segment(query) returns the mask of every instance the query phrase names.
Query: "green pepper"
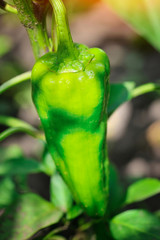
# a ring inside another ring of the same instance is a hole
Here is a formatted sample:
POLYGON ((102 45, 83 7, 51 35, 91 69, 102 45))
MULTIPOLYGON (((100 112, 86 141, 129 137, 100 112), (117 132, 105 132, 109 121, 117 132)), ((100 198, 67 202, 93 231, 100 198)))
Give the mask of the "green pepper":
POLYGON ((33 100, 43 126, 49 150, 56 164, 58 170, 68 185, 75 199, 85 210, 88 215, 94 217, 100 217, 104 215, 106 211, 107 199, 106 179, 105 168, 105 162, 107 158, 106 143, 107 100, 109 92, 109 84, 108 80, 110 71, 109 62, 107 55, 103 50, 96 48, 90 49, 84 45, 73 43, 69 28, 64 5, 61 0, 50 0, 53 7, 56 26, 55 42, 54 47, 55 52, 50 52, 41 57, 35 64, 32 71, 32 90, 33 100))

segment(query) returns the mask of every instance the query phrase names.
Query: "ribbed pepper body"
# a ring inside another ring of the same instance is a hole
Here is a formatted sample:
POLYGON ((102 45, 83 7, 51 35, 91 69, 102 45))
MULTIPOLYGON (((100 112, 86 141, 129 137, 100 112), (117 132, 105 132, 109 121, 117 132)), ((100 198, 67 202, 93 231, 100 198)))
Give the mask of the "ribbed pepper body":
POLYGON ((68 61, 59 64, 55 53, 49 53, 38 60, 33 69, 32 74, 33 100, 41 120, 45 133, 48 148, 56 164, 57 168, 70 188, 76 201, 81 204, 89 216, 103 216, 106 210, 107 197, 106 188, 106 179, 104 165, 106 158, 106 116, 108 89, 109 64, 107 56, 102 50, 94 48, 90 49, 82 45, 75 45, 79 51, 79 56, 77 61, 68 61))

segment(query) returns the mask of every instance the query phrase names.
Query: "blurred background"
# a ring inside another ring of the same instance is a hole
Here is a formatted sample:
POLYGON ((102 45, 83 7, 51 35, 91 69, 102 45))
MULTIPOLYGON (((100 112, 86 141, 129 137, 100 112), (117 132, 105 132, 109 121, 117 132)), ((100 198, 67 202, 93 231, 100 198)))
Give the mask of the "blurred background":
MULTIPOLYGON (((111 74, 110 79, 111 83, 127 81, 135 81, 137 85, 149 82, 157 82, 160 78, 160 53, 150 44, 146 40, 136 33, 134 29, 123 20, 117 14, 107 1, 91 1, 66 0, 65 3, 68 9, 69 19, 73 41, 85 44, 90 47, 98 47, 103 49, 109 56, 111 67, 111 74)), ((108 147, 110 160, 118 169, 121 180, 128 179, 128 184, 133 178, 150 177, 160 177, 160 94, 156 93, 149 93, 124 104, 112 115, 108 121, 108 147)), ((24 28, 20 23, 17 17, 12 14, 0 14, 0 84, 19 74, 32 69, 35 60, 32 51, 28 37, 24 28)), ((39 126, 40 122, 31 99, 31 88, 29 80, 7 91, 1 96, 0 103, 0 114, 17 117, 35 126, 39 126)), ((6 150, 14 144, 20 146, 25 156, 34 157, 39 160, 43 150, 42 143, 25 134, 16 134, 3 141, 0 147, 0 156, 5 158, 6 150)), ((48 199, 48 194, 44 190, 48 180, 43 174, 37 174, 37 177, 31 175, 29 179, 30 187, 48 199)), ((158 202, 155 202, 153 197, 151 209, 158 209, 158 202)), ((50 27, 50 19, 48 18, 48 24, 50 27)), ((1 126, 2 131, 5 126, 1 126)))

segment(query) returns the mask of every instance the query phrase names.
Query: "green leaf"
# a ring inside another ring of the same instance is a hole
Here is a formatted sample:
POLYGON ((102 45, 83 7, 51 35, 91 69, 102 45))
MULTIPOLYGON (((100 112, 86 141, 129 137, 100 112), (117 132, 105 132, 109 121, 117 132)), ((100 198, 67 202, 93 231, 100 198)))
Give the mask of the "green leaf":
POLYGON ((77 217, 83 213, 83 210, 80 206, 76 205, 74 206, 68 211, 67 216, 66 215, 67 220, 71 220, 77 217))
POLYGON ((4 147, 0 148, 0 154, 1 158, 0 159, 0 163, 3 159, 3 161, 8 160, 13 158, 17 158, 23 156, 23 153, 21 148, 17 145, 13 145, 15 144, 8 146, 9 147, 4 147))
POLYGON ((109 118, 111 114, 122 104, 134 98, 147 93, 156 91, 160 93, 160 84, 152 83, 147 83, 136 87, 134 82, 126 82, 128 81, 121 83, 115 83, 110 85, 110 93, 108 105, 107 108, 109 118))
POLYGON ((140 201, 145 200, 145 199, 153 196, 159 193, 160 193, 160 180, 151 178, 147 178, 138 181, 129 186, 127 192, 125 201, 124 205, 129 204, 140 201))
POLYGON ((45 148, 43 154, 42 160, 43 160, 41 163, 41 168, 44 173, 50 176, 51 176, 56 173, 56 166, 52 157, 48 151, 47 146, 45 143, 45 148))
POLYGON ((94 231, 96 234, 96 240, 111 240, 111 236, 110 236, 107 228, 107 224, 102 220, 103 221, 100 221, 94 224, 93 227, 94 231))
POLYGON ((110 215, 112 215, 118 210, 119 210, 122 205, 125 198, 125 193, 123 188, 118 177, 118 174, 114 166, 112 165, 110 165, 109 168, 109 198, 108 207, 110 215))
POLYGON ((60 220, 62 216, 62 212, 58 210, 50 203, 39 196, 35 194, 31 193, 27 194, 22 194, 18 199, 13 205, 6 209, 5 213, 0 217, 0 232, 1 240, 18 240, 27 239, 33 235, 38 231, 41 229, 56 223, 60 220))
POLYGON ((68 224, 65 225, 62 225, 54 229, 47 234, 43 239, 44 240, 57 240, 55 239, 59 240, 57 239, 62 240, 60 239, 64 240, 66 239, 59 235, 59 234, 64 231, 67 230, 68 224))
POLYGON ((11 204, 15 199, 17 195, 15 190, 15 186, 11 178, 4 178, 0 180, 0 208, 6 207, 7 206, 11 204))
POLYGON ((160 210, 159 210, 155 213, 156 215, 160 220, 160 210))
POLYGON ((36 161, 33 159, 27 159, 23 157, 18 157, 20 158, 11 159, 6 161, 0 162, 0 176, 8 175, 10 176, 18 174, 19 175, 27 174, 32 173, 36 173, 41 172, 41 170, 40 163, 36 161))
POLYGON ((160 238, 160 221, 157 217, 150 213, 144 210, 129 210, 118 215, 111 220, 110 225, 110 229, 113 236, 115 240, 159 240, 160 238))
POLYGON ((62 178, 59 174, 58 172, 51 177, 50 188, 50 192, 51 202, 58 208, 65 212, 69 210, 71 208, 73 200, 72 197, 72 195, 68 187, 62 178))
POLYGON ((21 175, 23 174, 18 174, 13 176, 14 182, 16 186, 16 190, 20 193, 26 193, 30 192, 30 189, 28 185, 28 175, 25 174, 21 175))
POLYGON ((54 236, 45 240, 65 240, 67 239, 61 236, 54 236))
POLYGON ((44 240, 65 240, 67 239, 61 236, 56 235, 54 236, 49 236, 42 239, 44 240))
POLYGON ((135 87, 135 83, 133 82, 125 82, 123 83, 111 84, 110 89, 110 95, 107 109, 108 113, 108 117, 109 116, 122 104, 127 101, 128 101, 132 99, 132 92, 135 87))
POLYGON ((147 40, 156 48, 160 51, 160 33, 159 29, 160 17, 160 1, 158 0, 122 0, 124 1, 118 0, 103 0, 113 9, 128 23, 141 35, 147 40))

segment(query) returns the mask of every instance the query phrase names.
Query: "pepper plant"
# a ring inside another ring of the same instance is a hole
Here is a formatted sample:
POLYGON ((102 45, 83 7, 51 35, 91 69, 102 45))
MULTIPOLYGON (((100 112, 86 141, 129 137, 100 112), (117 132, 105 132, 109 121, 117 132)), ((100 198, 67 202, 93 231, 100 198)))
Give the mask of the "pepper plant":
POLYGON ((36 62, 32 70, 15 77, 4 83, 0 87, 0 94, 22 82, 31 79, 33 101, 39 115, 44 133, 22 120, 6 116, 0 116, 0 123, 9 127, 0 133, 0 141, 15 133, 22 131, 41 141, 44 147, 44 151, 41 162, 25 158, 19 150, 14 153, 13 149, 9 149, 13 155, 0 162, 0 174, 1 178, 0 189, 1 195, 0 206, 2 210, 0 230, 2 240, 42 239, 47 240, 80 239, 145 240, 160 240, 160 222, 159 213, 152 213, 144 209, 134 209, 126 210, 128 205, 144 200, 160 192, 160 180, 152 178, 141 179, 125 189, 119 183, 116 170, 110 163, 108 158, 106 141, 107 121, 114 111, 123 103, 143 94, 154 91, 160 91, 160 84, 148 83, 137 87, 134 82, 126 82, 115 84, 109 84, 110 67, 109 60, 104 50, 96 48, 90 49, 86 46, 73 42, 70 31, 65 7, 62 0, 14 0, 13 5, 1 0, 0 6, 3 10, 16 14, 28 33, 36 62), (18 177, 23 181, 29 173, 44 173, 50 177, 50 202, 35 193, 29 192, 22 193, 19 189, 24 190, 24 186, 17 186, 15 181, 18 177), (53 10, 52 36, 50 40, 47 32, 46 21, 47 11, 52 8, 53 10))

